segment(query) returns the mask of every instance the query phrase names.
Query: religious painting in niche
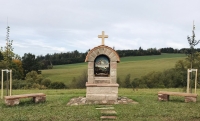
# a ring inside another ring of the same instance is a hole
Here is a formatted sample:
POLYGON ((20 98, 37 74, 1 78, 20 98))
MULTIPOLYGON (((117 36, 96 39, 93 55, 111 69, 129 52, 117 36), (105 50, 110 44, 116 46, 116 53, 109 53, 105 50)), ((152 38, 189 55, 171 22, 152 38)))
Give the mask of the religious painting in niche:
POLYGON ((94 65, 94 74, 97 76, 108 76, 110 72, 110 65, 109 58, 108 57, 104 55, 102 55, 98 56, 95 60, 94 65))

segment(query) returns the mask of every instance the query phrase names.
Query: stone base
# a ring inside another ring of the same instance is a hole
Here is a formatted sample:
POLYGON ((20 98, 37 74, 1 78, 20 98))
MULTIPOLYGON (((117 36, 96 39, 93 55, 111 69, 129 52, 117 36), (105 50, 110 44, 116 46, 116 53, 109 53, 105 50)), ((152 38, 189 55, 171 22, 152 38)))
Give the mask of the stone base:
POLYGON ((197 98, 195 97, 185 97, 185 102, 196 102, 197 98))
POLYGON ((116 101, 118 96, 118 94, 86 94, 86 99, 89 100, 99 100, 112 101, 110 100, 116 101))
POLYGON ((108 101, 102 100, 97 101, 99 100, 86 100, 86 97, 76 97, 78 98, 74 98, 70 99, 70 100, 67 104, 68 106, 81 105, 88 105, 92 104, 99 105, 106 105, 121 104, 138 104, 138 102, 136 102, 133 100, 126 97, 119 97, 118 96, 117 101, 112 101, 114 100, 109 101, 108 99, 108 101))
POLYGON ((9 106, 12 106, 20 104, 19 103, 19 99, 6 100, 5 98, 5 104, 9 106))
POLYGON ((116 101, 118 97, 118 86, 120 85, 116 84, 87 84, 86 82, 86 99, 88 100, 92 100, 96 101, 94 100, 101 101, 99 100, 112 101, 116 101))
POLYGON ((46 96, 36 96, 38 97, 33 97, 33 102, 37 103, 41 102, 45 102, 46 100, 46 96))
POLYGON ((165 94, 158 94, 158 100, 161 101, 169 101, 169 95, 165 94))

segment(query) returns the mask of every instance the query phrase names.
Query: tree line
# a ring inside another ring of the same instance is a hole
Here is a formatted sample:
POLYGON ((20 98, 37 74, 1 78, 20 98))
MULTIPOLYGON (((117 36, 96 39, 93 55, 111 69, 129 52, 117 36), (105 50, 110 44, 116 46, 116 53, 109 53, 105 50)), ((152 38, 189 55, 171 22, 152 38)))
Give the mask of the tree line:
MULTIPOLYGON (((82 53, 76 50, 74 51, 63 53, 58 53, 36 56, 30 53, 26 53, 21 57, 13 52, 12 42, 9 38, 10 26, 7 27, 6 46, 1 48, 0 53, 0 69, 12 69, 13 80, 13 88, 27 88, 25 89, 32 88, 37 88, 41 89, 52 88, 56 89, 63 88, 68 88, 65 84, 61 82, 53 82, 50 80, 42 77, 40 70, 45 69, 52 69, 54 64, 55 65, 70 64, 75 63, 79 63, 84 62, 87 54, 90 50, 89 50, 84 53, 82 53)), ((150 72, 149 74, 145 75, 140 78, 135 78, 134 80, 130 80, 131 75, 128 73, 124 80, 118 77, 117 82, 123 87, 128 88, 132 87, 133 88, 140 88, 175 87, 182 87, 186 86, 186 76, 187 68, 189 68, 191 59, 194 61, 193 66, 195 68, 200 69, 200 50, 199 48, 191 50, 190 48, 175 49, 170 47, 158 49, 154 48, 150 48, 146 50, 142 49, 140 46, 139 49, 131 50, 116 50, 120 57, 133 56, 159 55, 162 53, 186 53, 188 56, 185 61, 181 60, 177 62, 174 68, 166 70, 162 72, 150 72), (190 54, 195 51, 198 51, 194 55, 190 54)), ((84 88, 87 80, 87 71, 84 71, 83 74, 78 77, 73 78, 72 83, 72 88, 84 88)), ((6 79, 6 75, 4 75, 4 80, 6 79)))
MULTIPOLYGON (((191 48, 187 48, 175 49, 171 47, 167 47, 165 48, 160 48, 160 52, 163 53, 180 53, 187 54, 191 54, 191 48)), ((200 52, 200 48, 194 48, 194 52, 200 52)))

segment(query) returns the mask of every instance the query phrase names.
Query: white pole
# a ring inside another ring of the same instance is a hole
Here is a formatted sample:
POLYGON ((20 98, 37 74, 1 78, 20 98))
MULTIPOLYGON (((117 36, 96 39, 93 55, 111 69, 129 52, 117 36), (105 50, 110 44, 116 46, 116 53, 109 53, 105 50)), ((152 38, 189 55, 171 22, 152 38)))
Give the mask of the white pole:
POLYGON ((2 77, 1 90, 1 99, 3 99, 3 69, 2 71, 2 77))
POLYGON ((189 78, 190 73, 188 68, 187 73, 187 93, 189 93, 189 81, 190 83, 189 78))
POLYGON ((196 72, 195 81, 195 95, 196 93, 197 81, 197 70, 196 68, 196 72))
POLYGON ((10 70, 10 95, 11 97, 12 87, 12 70, 10 70))

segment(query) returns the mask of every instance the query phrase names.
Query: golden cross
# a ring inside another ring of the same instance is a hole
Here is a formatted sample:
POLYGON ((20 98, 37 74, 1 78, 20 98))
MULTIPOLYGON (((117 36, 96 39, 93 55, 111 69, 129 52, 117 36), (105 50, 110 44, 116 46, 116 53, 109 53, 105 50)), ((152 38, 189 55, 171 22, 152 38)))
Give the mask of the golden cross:
POLYGON ((108 35, 104 35, 104 31, 102 31, 102 35, 98 35, 98 38, 102 38, 102 45, 104 45, 104 38, 108 38, 108 35))

